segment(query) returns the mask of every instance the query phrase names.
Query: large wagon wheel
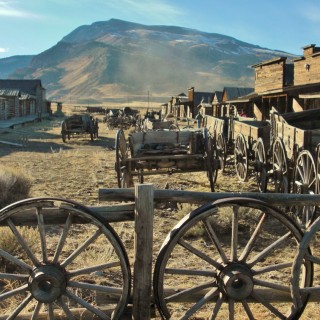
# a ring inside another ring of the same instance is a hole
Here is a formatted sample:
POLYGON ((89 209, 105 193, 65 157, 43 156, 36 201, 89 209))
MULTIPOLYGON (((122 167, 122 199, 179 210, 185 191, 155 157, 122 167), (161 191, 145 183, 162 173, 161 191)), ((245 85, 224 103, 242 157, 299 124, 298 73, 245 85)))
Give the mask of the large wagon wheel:
MULTIPOLYGON (((293 176, 293 193, 298 194, 315 194, 316 190, 316 167, 313 158, 312 154, 307 150, 303 150, 298 155, 294 169, 293 176)), ((300 223, 307 227, 312 220, 315 212, 315 206, 300 206, 292 208, 297 217, 300 223)))
POLYGON ((116 157, 115 168, 117 175, 118 186, 119 188, 128 187, 132 186, 132 178, 127 168, 125 168, 125 163, 128 157, 127 145, 126 142, 124 133, 122 129, 117 130, 115 146, 116 152, 116 157))
POLYGON ((273 170, 273 175, 275 187, 275 192, 280 193, 289 193, 290 191, 289 177, 288 166, 288 161, 283 142, 280 138, 277 138, 273 146, 272 162, 273 170))
POLYGON ((223 173, 225 170, 226 161, 227 153, 226 141, 222 133, 220 133, 217 135, 216 146, 216 150, 217 156, 220 162, 220 169, 221 169, 223 173))
MULTIPOLYGON (((153 281, 155 301, 163 318, 168 319, 214 319, 218 318, 239 319, 259 319, 263 315, 272 314, 273 318, 285 319, 296 317, 307 302, 304 298, 300 309, 294 309, 290 292, 291 268, 296 252, 302 237, 302 232, 296 224, 279 210, 257 200, 245 198, 231 198, 218 200, 211 204, 205 205, 193 211, 182 219, 169 233, 162 246, 156 261, 153 281), (288 303, 278 303, 283 298, 288 303)), ((312 269, 308 266, 300 283, 304 287, 310 285, 312 269)))
POLYGON ((260 192, 266 192, 267 190, 268 177, 267 162, 267 158, 263 141, 261 138, 258 138, 255 150, 255 165, 256 175, 258 186, 260 192))
POLYGON ((305 301, 309 298, 311 293, 319 296, 320 290, 319 276, 320 266, 319 238, 320 224, 320 217, 318 217, 312 224, 305 233, 302 239, 293 264, 292 271, 292 294, 294 303, 297 309, 304 309, 305 301), (310 268, 312 267, 314 271, 313 282, 311 282, 306 286, 301 285, 301 278, 305 269, 306 268, 310 268))
POLYGON ((214 151, 214 143, 213 139, 209 136, 207 128, 203 128, 203 134, 205 151, 206 155, 205 154, 206 168, 211 190, 213 193, 214 189, 214 186, 217 179, 218 171, 218 167, 214 151))
POLYGON ((236 138, 235 143, 235 147, 234 151, 235 157, 235 167, 237 175, 240 181, 245 181, 247 180, 248 172, 248 158, 246 142, 244 137, 243 134, 239 134, 236 138))
POLYGON ((127 302, 130 292, 130 268, 128 258, 120 239, 111 227, 99 216, 87 208, 75 202, 57 198, 35 198, 21 201, 6 207, 0 211, 1 234, 9 238, 10 245, 0 247, 1 288, 0 299, 1 315, 8 314, 7 319, 14 319, 29 311, 30 319, 44 318, 41 313, 45 314, 49 320, 57 319, 59 314, 65 315, 67 319, 80 319, 82 313, 86 313, 94 318, 105 319, 120 319, 127 302))
POLYGON ((320 194, 320 144, 317 145, 316 154, 316 194, 320 194))

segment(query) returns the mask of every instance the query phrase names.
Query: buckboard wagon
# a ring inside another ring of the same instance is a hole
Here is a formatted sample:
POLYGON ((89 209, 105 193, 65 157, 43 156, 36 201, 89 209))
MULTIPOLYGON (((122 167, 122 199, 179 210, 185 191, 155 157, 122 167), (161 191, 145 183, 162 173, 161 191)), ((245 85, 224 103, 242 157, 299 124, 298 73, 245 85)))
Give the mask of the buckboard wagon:
POLYGON ((126 141, 123 130, 118 130, 116 137, 116 156, 115 169, 117 173, 118 187, 129 187, 133 186, 133 177, 138 177, 138 182, 143 183, 145 175, 168 174, 203 171, 207 172, 211 190, 214 191, 214 184, 216 180, 218 167, 218 162, 213 151, 212 139, 208 136, 208 132, 205 128, 203 131, 199 130, 167 131, 158 131, 136 132, 129 134, 128 141, 126 141))
POLYGON ((66 142, 67 137, 69 141, 72 135, 76 135, 89 134, 90 136, 91 141, 93 141, 95 137, 98 137, 98 122, 92 118, 89 114, 86 114, 82 115, 73 115, 66 118, 61 124, 61 133, 63 142, 66 142))

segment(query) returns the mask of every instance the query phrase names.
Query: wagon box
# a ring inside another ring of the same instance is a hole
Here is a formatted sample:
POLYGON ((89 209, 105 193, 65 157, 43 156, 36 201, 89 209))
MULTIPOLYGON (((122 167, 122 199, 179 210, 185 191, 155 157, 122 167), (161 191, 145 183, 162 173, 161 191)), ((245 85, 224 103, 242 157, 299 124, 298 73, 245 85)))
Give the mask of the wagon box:
POLYGON ((138 177, 139 182, 142 183, 144 175, 167 174, 171 174, 177 172, 188 172, 207 171, 210 185, 212 191, 216 179, 216 175, 218 168, 212 155, 211 141, 206 130, 202 131, 198 130, 164 131, 164 130, 155 131, 137 132, 131 133, 128 138, 128 143, 125 139, 123 131, 119 130, 116 137, 116 159, 115 168, 117 172, 118 182, 118 187, 125 187, 132 186, 134 176, 138 177))

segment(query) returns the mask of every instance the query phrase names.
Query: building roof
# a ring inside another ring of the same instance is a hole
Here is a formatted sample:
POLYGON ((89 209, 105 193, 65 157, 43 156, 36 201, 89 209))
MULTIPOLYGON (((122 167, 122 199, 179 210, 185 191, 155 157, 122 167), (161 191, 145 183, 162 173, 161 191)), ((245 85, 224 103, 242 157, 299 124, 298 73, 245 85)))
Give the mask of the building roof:
POLYGON ((42 87, 41 80, 38 79, 34 80, 24 80, 6 79, 0 79, 0 89, 17 89, 22 91, 28 94, 35 95, 36 95, 36 91, 39 86, 42 87))
POLYGON ((240 97, 245 96, 253 92, 254 92, 254 88, 246 87, 238 88, 240 87, 225 87, 223 91, 223 93, 225 93, 227 100, 234 100, 240 97))
POLYGON ((213 93, 211 92, 194 92, 194 105, 198 105, 202 103, 212 103, 213 97, 213 93))
POLYGON ((213 101, 215 98, 217 102, 221 102, 223 93, 222 91, 215 91, 213 95, 213 101))

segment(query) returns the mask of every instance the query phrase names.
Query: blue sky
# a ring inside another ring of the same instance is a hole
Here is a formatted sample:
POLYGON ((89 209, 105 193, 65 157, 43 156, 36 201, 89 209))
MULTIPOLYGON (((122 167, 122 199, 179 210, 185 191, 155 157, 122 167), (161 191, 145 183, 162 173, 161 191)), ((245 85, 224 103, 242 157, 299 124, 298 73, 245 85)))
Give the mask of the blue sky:
POLYGON ((176 0, 0 0, 0 58, 16 55, 37 54, 52 47, 66 35, 79 26, 99 21, 105 21, 113 18, 150 25, 173 25, 191 28, 211 33, 218 33, 230 36, 242 41, 272 49, 280 50, 302 56, 302 47, 313 43, 320 47, 320 0, 200 0, 196 1, 176 0))

